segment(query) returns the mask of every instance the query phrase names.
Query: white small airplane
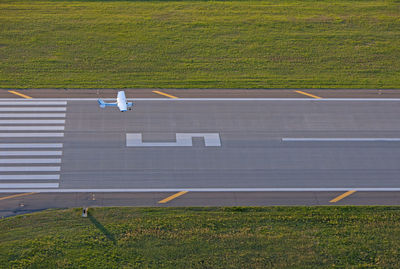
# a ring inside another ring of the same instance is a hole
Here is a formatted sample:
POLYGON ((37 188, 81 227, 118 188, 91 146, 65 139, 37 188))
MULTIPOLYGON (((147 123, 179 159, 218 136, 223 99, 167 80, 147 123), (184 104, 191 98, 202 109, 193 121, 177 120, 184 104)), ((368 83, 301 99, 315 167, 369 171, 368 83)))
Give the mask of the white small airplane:
POLYGON ((107 106, 116 106, 121 110, 119 111, 124 112, 128 110, 128 109, 131 110, 131 108, 133 105, 133 103, 131 102, 127 102, 126 98, 125 93, 124 91, 119 91, 117 97, 117 102, 113 103, 105 103, 102 99, 98 99, 98 103, 101 108, 105 108, 107 106))

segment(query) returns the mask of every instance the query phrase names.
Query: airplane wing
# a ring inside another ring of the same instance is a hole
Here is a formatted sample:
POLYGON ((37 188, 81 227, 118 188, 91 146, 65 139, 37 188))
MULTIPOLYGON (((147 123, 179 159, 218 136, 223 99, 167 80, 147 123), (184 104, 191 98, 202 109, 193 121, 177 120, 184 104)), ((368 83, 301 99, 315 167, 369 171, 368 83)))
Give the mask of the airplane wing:
POLYGON ((107 106, 118 106, 117 103, 105 103, 102 99, 98 99, 98 103, 101 108, 105 108, 107 106))

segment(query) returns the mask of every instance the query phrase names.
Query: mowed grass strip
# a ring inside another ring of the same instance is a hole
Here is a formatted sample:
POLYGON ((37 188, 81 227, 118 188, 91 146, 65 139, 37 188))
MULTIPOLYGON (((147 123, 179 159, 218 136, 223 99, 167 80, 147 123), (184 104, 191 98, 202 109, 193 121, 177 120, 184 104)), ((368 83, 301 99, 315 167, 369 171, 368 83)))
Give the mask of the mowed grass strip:
POLYGON ((348 0, 330 1, 309 0, 255 1, 35 1, 26 0, 12 1, 2 0, 0 4, 0 88, 125 88, 306 88, 400 88, 400 4, 398 0, 389 1, 385 0, 359 1, 348 0))
POLYGON ((0 263, 2 268, 253 268, 330 268, 334 267, 347 268, 399 268, 400 261, 400 207, 251 207, 245 208, 90 208, 88 218, 82 218, 80 209, 54 210, 8 218, 0 220, 0 263))

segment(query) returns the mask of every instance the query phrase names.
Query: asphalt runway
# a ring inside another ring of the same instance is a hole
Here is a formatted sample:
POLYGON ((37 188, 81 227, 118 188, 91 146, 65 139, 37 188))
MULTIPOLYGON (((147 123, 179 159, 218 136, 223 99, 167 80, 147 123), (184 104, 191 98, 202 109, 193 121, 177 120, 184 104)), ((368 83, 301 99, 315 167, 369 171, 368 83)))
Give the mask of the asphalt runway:
MULTIPOLYGON (((304 95, 308 93, 321 98, 400 98, 400 89, 123 89, 129 98, 161 98, 159 97, 169 98, 156 93, 156 91, 164 93, 181 98, 313 98, 312 96, 304 95)), ((18 92, 33 98, 115 98, 119 89, 0 89, 0 98, 14 98, 19 97, 10 91, 18 92)))
POLYGON ((399 204, 400 183, 398 179, 400 150, 400 99, 332 100, 300 99, 206 99, 200 100, 172 99, 136 100, 133 111, 122 113, 114 108, 100 109, 95 100, 20 100, 0 100, 0 191, 3 197, 20 193, 40 192, 40 194, 21 196, 1 201, 2 216, 52 207, 123 205, 148 206, 160 205, 158 201, 179 191, 190 191, 164 205, 171 206, 222 205, 329 204, 330 199, 352 189, 358 192, 342 200, 352 204, 399 204), (23 112, 14 111, 16 107, 24 108, 23 112))

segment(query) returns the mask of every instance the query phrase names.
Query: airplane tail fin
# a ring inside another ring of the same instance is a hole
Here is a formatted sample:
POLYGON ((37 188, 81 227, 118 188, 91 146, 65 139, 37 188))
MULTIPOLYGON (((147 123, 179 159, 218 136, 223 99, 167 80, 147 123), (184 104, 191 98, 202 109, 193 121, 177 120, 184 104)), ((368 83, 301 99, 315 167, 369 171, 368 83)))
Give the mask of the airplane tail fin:
POLYGON ((105 108, 106 104, 102 99, 98 99, 98 103, 101 108, 105 108))

